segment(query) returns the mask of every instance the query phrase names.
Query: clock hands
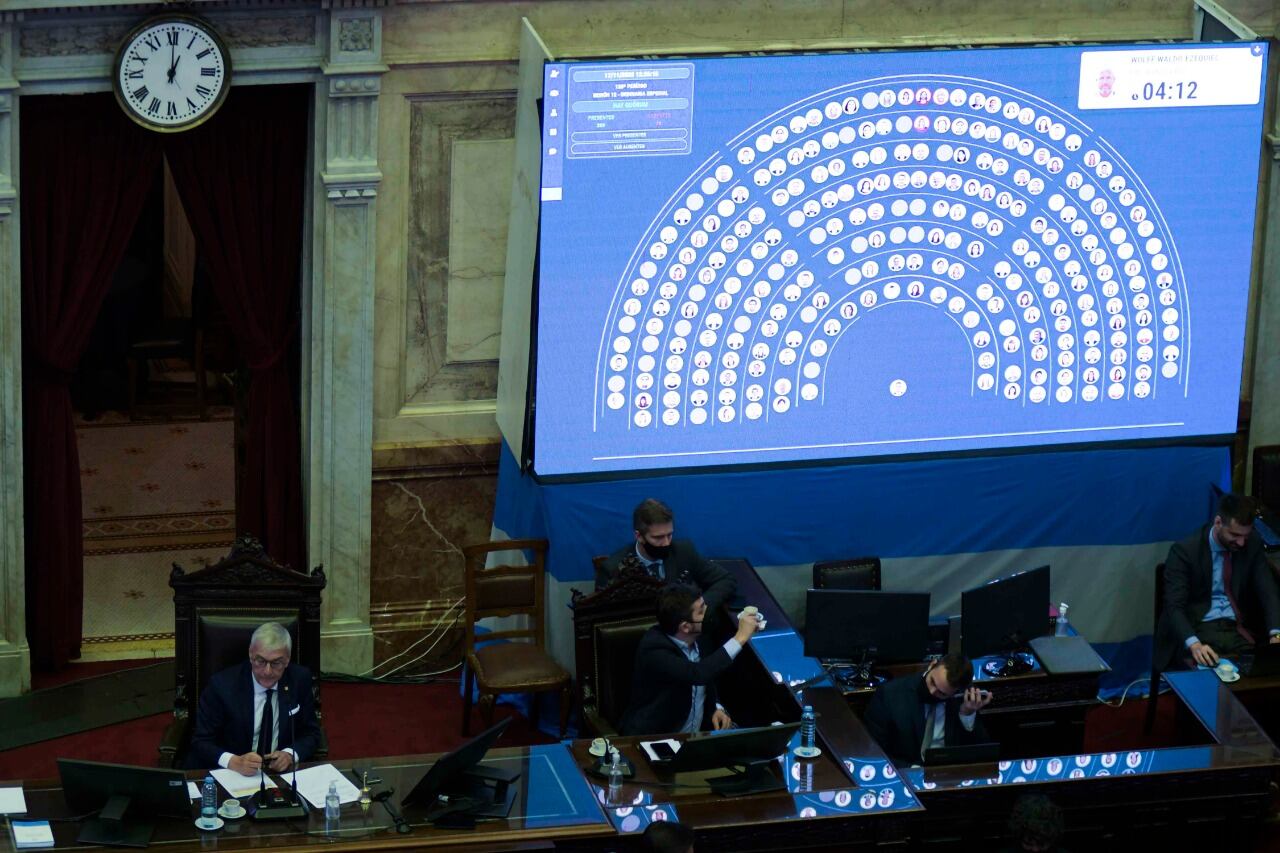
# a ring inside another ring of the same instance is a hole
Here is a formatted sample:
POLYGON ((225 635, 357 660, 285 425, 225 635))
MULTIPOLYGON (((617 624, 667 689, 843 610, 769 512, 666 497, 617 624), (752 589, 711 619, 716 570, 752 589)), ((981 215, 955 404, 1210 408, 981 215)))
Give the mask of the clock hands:
POLYGON ((176 71, 181 59, 180 55, 175 58, 175 49, 171 44, 171 64, 167 72, 167 80, 169 84, 175 84, 176 71))

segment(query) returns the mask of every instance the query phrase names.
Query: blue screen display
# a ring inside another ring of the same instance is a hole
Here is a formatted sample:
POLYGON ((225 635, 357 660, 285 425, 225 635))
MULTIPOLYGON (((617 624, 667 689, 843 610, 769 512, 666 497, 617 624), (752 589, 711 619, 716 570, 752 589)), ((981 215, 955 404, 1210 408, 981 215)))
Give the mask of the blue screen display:
POLYGON ((1246 43, 968 50, 547 64, 544 73, 534 469, 540 476, 750 464, 1227 434, 1235 430, 1254 227, 1266 45, 1246 43))

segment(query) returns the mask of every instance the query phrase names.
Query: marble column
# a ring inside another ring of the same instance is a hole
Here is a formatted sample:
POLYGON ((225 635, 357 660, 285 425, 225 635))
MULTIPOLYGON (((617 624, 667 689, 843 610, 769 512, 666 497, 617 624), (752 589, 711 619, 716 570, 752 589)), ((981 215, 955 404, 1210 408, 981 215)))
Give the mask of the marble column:
POLYGON ((364 673, 373 665, 373 639, 370 623, 370 539, 372 472, 373 305, 376 246, 376 200, 381 177, 377 161, 377 120, 381 75, 388 70, 381 60, 381 3, 374 1, 330 11, 329 56, 324 68, 324 94, 317 98, 316 129, 324 128, 316 150, 319 169, 319 197, 314 212, 312 286, 307 312, 310 367, 304 405, 309 433, 306 488, 311 562, 324 564, 329 581, 322 613, 322 653, 327 671, 364 673))
POLYGON ((16 89, 19 85, 12 73, 16 44, 16 18, 0 13, 0 412, 5 413, 0 419, 0 697, 16 696, 30 688, 29 652, 26 638, 23 511, 21 357, 21 273, 17 209, 18 123, 16 89))
POLYGON ((1254 447, 1280 444, 1280 167, 1280 120, 1266 136, 1267 159, 1262 177, 1267 189, 1261 211, 1265 216, 1262 226, 1262 258, 1259 282, 1260 291, 1255 322, 1248 463, 1250 467, 1245 492, 1253 492, 1251 460, 1254 447))

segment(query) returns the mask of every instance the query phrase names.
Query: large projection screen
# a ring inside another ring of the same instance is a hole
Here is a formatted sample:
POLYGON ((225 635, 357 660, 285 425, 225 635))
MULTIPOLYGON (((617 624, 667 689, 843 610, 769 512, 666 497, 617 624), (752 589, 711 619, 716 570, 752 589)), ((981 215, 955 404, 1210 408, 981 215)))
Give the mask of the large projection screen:
POLYGON ((541 476, 570 475, 1226 435, 1235 430, 1254 225, 1267 45, 1138 45, 548 63, 544 68, 540 258, 537 300, 534 471, 541 476))

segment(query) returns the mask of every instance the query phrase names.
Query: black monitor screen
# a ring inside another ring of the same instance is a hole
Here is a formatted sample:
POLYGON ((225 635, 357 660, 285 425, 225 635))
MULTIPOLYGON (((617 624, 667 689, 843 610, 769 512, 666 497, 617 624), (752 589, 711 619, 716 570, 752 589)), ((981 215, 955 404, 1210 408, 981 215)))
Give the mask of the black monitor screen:
POLYGON ((510 717, 499 722, 461 746, 437 760, 401 803, 405 805, 416 804, 428 806, 434 803, 438 794, 445 791, 465 773, 478 765, 509 724, 510 717))
POLYGON ((984 585, 962 593, 961 608, 962 653, 971 658, 1011 651, 1049 632, 1048 607, 1050 600, 1050 567, 1043 566, 1034 569, 991 581, 984 585))
POLYGON ((82 814, 102 809, 112 797, 128 797, 128 817, 166 817, 187 818, 192 815, 185 774, 180 770, 143 767, 59 758, 57 762, 65 799, 73 813, 82 814))
POLYGON ((746 765, 771 761, 786 751, 789 743, 799 728, 799 722, 765 727, 740 729, 714 733, 696 734, 685 741, 670 763, 669 769, 674 772, 688 772, 746 765))
POLYGON ((914 593, 810 589, 807 595, 805 656, 823 659, 857 659, 865 655, 879 662, 911 662, 923 660, 927 652, 930 597, 929 593, 914 593))

